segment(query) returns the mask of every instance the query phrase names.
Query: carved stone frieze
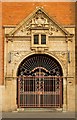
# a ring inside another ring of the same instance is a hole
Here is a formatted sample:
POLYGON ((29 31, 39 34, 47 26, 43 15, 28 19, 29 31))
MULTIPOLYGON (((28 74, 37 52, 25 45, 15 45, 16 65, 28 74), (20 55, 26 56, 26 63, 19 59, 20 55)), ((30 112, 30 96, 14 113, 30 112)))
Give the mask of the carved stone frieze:
POLYGON ((67 52, 61 51, 63 52, 58 52, 60 51, 56 52, 50 52, 55 56, 65 65, 67 65, 67 60, 68 62, 67 57, 67 52))
POLYGON ((12 52, 12 56, 13 60, 12 58, 12 63, 16 64, 18 62, 22 59, 24 59, 22 58, 28 54, 28 52, 24 51, 14 51, 12 52))
MULTIPOLYGON (((29 52, 23 51, 13 51, 12 54, 12 63, 16 64, 16 63, 22 59, 23 59, 23 57, 27 55, 28 53, 29 55, 29 52)), ((65 52, 59 52, 55 51, 54 53, 53 51, 51 52, 50 53, 55 56, 56 56, 65 66, 68 60, 67 59, 67 53, 65 52)), ((48 48, 37 48, 36 50, 32 48, 35 53, 38 52, 36 53, 41 53, 49 51, 48 50, 48 48)))

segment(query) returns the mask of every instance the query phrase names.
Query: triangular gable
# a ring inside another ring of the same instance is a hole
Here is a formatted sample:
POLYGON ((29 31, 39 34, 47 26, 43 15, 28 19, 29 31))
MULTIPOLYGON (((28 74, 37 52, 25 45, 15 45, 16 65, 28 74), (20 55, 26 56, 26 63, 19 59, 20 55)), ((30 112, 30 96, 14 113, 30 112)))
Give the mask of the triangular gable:
MULTIPOLYGON (((41 27, 45 28, 44 27, 40 25, 43 24, 47 25, 45 24, 49 24, 51 28, 49 28, 54 30, 54 31, 58 30, 62 32, 62 33, 66 35, 70 35, 71 34, 60 25, 52 18, 40 7, 37 7, 39 8, 35 8, 37 9, 35 10, 26 18, 16 26, 17 27, 13 29, 15 30, 12 30, 9 34, 9 36, 14 36, 17 32, 18 31, 20 35, 24 28, 26 30, 29 35, 29 29, 31 29, 31 26, 30 25, 36 24, 34 23, 38 24, 39 24, 38 28, 39 27, 40 28, 41 27), (43 17, 41 21, 41 24, 40 24, 40 18, 38 22, 38 23, 37 22, 36 20, 35 23, 34 22, 34 18, 36 14, 40 14, 40 11, 43 15, 43 17), (49 20, 50 23, 48 23, 49 20), (53 27, 54 25, 54 29, 53 27), (45 20, 45 23, 44 22, 45 20)), ((22 35, 24 35, 23 33, 22 35)))

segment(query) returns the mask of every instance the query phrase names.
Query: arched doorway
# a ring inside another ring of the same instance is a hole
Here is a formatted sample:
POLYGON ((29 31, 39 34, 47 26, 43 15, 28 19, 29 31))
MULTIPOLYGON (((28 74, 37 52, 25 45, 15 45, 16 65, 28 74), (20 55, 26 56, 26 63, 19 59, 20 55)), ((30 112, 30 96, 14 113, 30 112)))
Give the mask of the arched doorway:
POLYGON ((48 107, 53 108, 62 107, 63 101, 63 86, 62 77, 63 75, 61 66, 58 62, 57 60, 50 56, 45 54, 35 54, 33 55, 32 55, 23 60, 21 64, 19 66, 17 74, 17 101, 18 107, 36 107, 36 108, 38 107, 42 108, 43 107, 48 107))

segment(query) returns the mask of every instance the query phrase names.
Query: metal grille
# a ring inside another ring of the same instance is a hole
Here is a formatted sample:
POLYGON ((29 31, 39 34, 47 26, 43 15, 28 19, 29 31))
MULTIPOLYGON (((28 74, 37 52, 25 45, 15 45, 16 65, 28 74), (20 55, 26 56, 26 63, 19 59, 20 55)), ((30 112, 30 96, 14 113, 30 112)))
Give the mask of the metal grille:
POLYGON ((46 68, 45 69, 49 71, 45 73, 47 74, 45 75, 58 76, 56 75, 61 76, 62 76, 62 70, 60 64, 56 61, 58 60, 56 60, 52 57, 48 55, 44 54, 34 54, 36 55, 32 55, 28 57, 23 61, 22 62, 19 67, 18 71, 18 75, 16 76, 23 75, 32 75, 33 77, 33 72, 31 71, 35 68, 40 67, 46 68))
POLYGON ((20 108, 27 107, 38 107, 42 108, 45 107, 49 107, 53 108, 62 107, 62 77, 56 76, 19 76, 18 79, 18 107, 22 107, 20 108))

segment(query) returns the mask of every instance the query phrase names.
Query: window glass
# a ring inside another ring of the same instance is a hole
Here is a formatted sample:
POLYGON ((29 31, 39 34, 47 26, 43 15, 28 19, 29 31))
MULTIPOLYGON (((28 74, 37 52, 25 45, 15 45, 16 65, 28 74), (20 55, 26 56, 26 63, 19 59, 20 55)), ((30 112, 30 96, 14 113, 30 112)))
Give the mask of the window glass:
POLYGON ((34 35, 34 44, 39 44, 39 35, 34 35))
POLYGON ((41 44, 46 44, 46 35, 41 35, 41 44))

